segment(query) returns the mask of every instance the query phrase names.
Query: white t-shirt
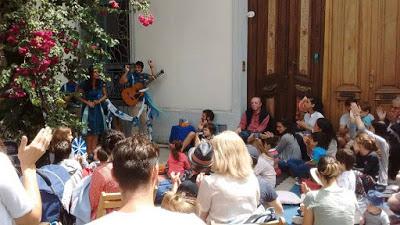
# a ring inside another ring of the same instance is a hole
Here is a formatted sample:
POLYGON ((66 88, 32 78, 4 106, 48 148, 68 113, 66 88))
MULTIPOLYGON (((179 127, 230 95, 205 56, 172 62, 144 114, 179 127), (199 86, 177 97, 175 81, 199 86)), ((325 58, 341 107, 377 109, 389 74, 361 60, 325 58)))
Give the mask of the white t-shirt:
POLYGON ((19 218, 30 212, 33 208, 33 204, 31 199, 28 196, 16 172, 14 167, 6 154, 0 152, 0 169, 1 173, 0 186, 0 225, 10 225, 15 224, 13 219, 19 218))
POLYGON ((388 179, 388 168, 389 154, 389 150, 390 146, 389 145, 385 139, 379 136, 368 130, 364 130, 370 137, 374 138, 378 147, 381 151, 381 157, 379 157, 379 170, 378 183, 385 185, 387 185, 388 179))
POLYGON ((216 174, 209 175, 211 176, 206 176, 201 183, 198 194, 197 199, 198 206, 201 212, 208 212, 207 222, 209 225, 211 221, 218 223, 228 223, 236 220, 236 219, 245 215, 251 215, 256 210, 258 202, 260 198, 260 193, 258 181, 255 175, 251 173, 248 179, 240 180, 216 174))
POLYGON ((321 113, 316 111, 317 112, 311 113, 313 114, 306 113, 304 116, 304 121, 308 127, 309 127, 313 128, 316 122, 319 118, 324 118, 324 117, 321 113))
POLYGON ((350 171, 345 171, 337 178, 337 182, 338 186, 351 191, 354 193, 355 193, 356 185, 356 178, 355 174, 353 170, 348 170, 350 171))
POLYGON ((127 225, 134 224, 138 224, 171 225, 203 225, 205 224, 200 218, 193 214, 187 214, 168 211, 164 209, 157 207, 152 207, 136 212, 132 213, 128 213, 116 211, 109 214, 91 222, 87 225, 109 225, 113 224, 117 225, 122 224, 127 225))
POLYGON ((271 158, 270 158, 263 153, 259 156, 258 161, 255 167, 254 168, 254 172, 257 177, 261 179, 262 179, 268 183, 273 187, 275 187, 276 181, 276 173, 274 167, 274 160, 271 158))

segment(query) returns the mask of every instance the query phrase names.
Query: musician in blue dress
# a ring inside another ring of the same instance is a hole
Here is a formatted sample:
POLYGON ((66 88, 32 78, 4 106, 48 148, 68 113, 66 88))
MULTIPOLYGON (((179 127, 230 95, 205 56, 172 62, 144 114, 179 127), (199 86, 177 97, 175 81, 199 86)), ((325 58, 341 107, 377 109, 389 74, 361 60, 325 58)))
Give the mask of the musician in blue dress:
POLYGON ((92 154, 97 145, 99 135, 103 134, 106 130, 105 117, 101 103, 107 99, 107 95, 106 84, 100 78, 99 73, 99 69, 91 66, 89 68, 89 74, 90 78, 79 85, 79 91, 82 95, 78 99, 83 103, 82 110, 82 122, 88 127, 85 127, 82 133, 86 135, 87 151, 88 155, 92 154))
MULTIPOLYGON (((125 65, 125 69, 119 80, 120 85, 125 85, 125 87, 130 87, 138 83, 142 83, 144 87, 152 80, 156 79, 154 63, 150 60, 148 60, 148 64, 150 68, 151 74, 143 73, 144 66, 144 62, 138 61, 134 64, 134 70, 132 73, 130 65, 125 65)), ((139 126, 134 127, 131 131, 132 134, 137 132, 146 133, 146 108, 145 108, 142 113, 139 117, 139 126)), ((129 111, 132 117, 137 116, 142 106, 143 99, 139 99, 139 103, 134 106, 130 107, 129 111)), ((144 107, 147 107, 145 104, 144 107)))

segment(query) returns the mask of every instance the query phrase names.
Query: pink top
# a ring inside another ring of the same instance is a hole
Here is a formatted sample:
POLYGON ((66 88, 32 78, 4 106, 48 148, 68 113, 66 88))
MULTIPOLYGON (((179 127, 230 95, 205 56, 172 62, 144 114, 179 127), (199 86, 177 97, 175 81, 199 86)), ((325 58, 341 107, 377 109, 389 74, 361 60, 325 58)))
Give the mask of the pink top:
MULTIPOLYGON (((252 132, 263 132, 266 128, 269 122, 270 118, 269 114, 260 124, 259 121, 259 117, 260 113, 259 112, 257 113, 253 113, 252 117, 250 121, 250 125, 246 129, 252 132)), ((239 127, 243 130, 245 130, 247 125, 247 118, 246 113, 243 113, 243 114, 240 121, 239 127)))
POLYGON ((180 152, 179 153, 179 161, 175 160, 172 153, 169 154, 169 157, 167 161, 168 167, 168 175, 172 174, 170 173, 173 172, 178 173, 178 172, 182 175, 183 175, 184 170, 189 170, 190 168, 190 164, 187 157, 184 153, 180 152))
POLYGON ((89 196, 91 207, 91 218, 93 221, 96 217, 97 210, 99 201, 101 194, 101 192, 111 193, 120 192, 118 183, 114 180, 112 176, 112 172, 111 172, 113 167, 112 163, 108 163, 106 164, 101 166, 95 169, 92 176, 89 192, 89 196))

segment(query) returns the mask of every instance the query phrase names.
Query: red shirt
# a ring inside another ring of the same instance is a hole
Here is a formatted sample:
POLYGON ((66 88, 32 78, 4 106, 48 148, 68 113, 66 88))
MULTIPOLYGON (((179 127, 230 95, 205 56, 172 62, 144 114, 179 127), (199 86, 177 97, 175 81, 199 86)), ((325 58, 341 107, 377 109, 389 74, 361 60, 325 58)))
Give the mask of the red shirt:
POLYGON ((93 173, 89 190, 89 196, 91 207, 91 218, 93 221, 96 217, 97 210, 99 201, 101 194, 101 192, 112 193, 120 192, 118 183, 114 180, 111 172, 113 167, 112 163, 108 163, 95 169, 93 173))
POLYGON ((187 157, 184 153, 180 152, 179 153, 179 161, 174 158, 172 153, 169 154, 169 157, 167 161, 168 167, 168 175, 170 175, 172 171, 173 172, 177 173, 179 172, 181 176, 183 175, 184 171, 185 170, 189 170, 190 168, 190 164, 187 157))
POLYGON ((246 130, 246 126, 247 128, 247 130, 254 133, 257 132, 263 132, 266 128, 269 122, 270 118, 269 114, 260 124, 259 120, 260 112, 256 113, 253 112, 250 122, 249 126, 247 126, 247 116, 244 112, 241 118, 239 126, 242 130, 246 130))

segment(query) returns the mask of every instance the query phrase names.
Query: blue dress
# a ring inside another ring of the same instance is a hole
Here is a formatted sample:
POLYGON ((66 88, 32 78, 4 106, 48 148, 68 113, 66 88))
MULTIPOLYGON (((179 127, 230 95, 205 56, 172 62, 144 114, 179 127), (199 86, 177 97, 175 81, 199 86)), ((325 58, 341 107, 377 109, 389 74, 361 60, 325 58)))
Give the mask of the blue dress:
MULTIPOLYGON (((87 134, 92 135, 98 135, 102 134, 105 130, 105 118, 101 104, 94 105, 96 106, 92 108, 83 103, 82 112, 82 118, 84 121, 84 115, 83 115, 86 107, 88 108, 87 125, 88 127, 87 134)), ((80 84, 80 88, 84 91, 83 96, 86 100, 91 101, 98 100, 102 98, 103 97, 103 93, 102 91, 104 84, 100 79, 95 88, 94 90, 91 86, 90 81, 85 81, 80 84)))

